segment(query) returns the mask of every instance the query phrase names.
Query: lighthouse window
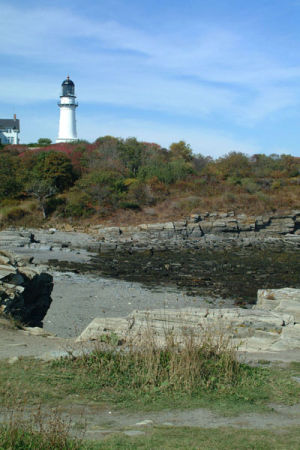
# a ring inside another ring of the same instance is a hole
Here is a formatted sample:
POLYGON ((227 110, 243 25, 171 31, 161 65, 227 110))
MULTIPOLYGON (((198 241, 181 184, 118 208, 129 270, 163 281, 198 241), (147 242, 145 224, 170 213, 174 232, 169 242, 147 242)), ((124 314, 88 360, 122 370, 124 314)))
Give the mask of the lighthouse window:
POLYGON ((70 85, 63 85, 62 90, 62 95, 65 96, 74 95, 74 86, 70 85))

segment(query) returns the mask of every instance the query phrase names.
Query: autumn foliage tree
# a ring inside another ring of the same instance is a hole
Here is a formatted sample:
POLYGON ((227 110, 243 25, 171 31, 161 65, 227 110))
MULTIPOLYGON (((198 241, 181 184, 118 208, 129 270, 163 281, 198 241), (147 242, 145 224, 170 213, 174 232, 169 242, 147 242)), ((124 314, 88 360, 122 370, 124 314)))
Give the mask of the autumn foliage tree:
POLYGON ((38 180, 42 180, 46 182, 50 185, 55 186, 55 187, 59 193, 73 185, 76 177, 72 164, 70 160, 65 154, 57 152, 51 151, 49 152, 42 152, 37 154, 36 157, 35 163, 32 170, 32 177, 38 180))
POLYGON ((87 217, 91 215, 105 216, 120 209, 142 209, 147 205, 154 206, 168 199, 176 199, 175 203, 182 204, 176 200, 184 198, 183 204, 188 205, 186 198, 190 198, 194 208, 198 205, 217 205, 216 208, 237 205, 256 205, 261 202, 263 210, 271 208, 270 197, 274 208, 287 204, 287 198, 285 194, 289 194, 289 205, 297 207, 296 203, 299 198, 300 174, 300 159, 289 155, 272 155, 256 154, 250 157, 238 151, 229 153, 215 160, 211 157, 195 154, 189 144, 184 141, 174 142, 166 149, 155 143, 139 141, 135 138, 122 139, 107 135, 99 138, 92 143, 84 142, 52 144, 44 140, 33 147, 7 145, 0 151, 0 208, 6 200, 13 203, 21 202, 29 196, 36 199, 44 217, 52 213, 62 217, 87 217))

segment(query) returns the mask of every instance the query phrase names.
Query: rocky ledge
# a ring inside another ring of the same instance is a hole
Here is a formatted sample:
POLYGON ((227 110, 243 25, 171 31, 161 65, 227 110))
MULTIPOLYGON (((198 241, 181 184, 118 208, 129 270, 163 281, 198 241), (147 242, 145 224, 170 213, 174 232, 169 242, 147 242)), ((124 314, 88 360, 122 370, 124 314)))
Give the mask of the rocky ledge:
POLYGON ((0 310, 3 315, 12 317, 30 326, 41 326, 44 317, 52 301, 51 294, 53 287, 53 279, 50 274, 40 271, 35 267, 30 264, 30 258, 27 260, 16 257, 4 250, 0 250, 0 310))
POLYGON ((138 252, 146 250, 168 250, 184 248, 221 247, 235 245, 243 246, 260 245, 275 245, 300 247, 300 210, 282 214, 267 214, 263 216, 253 216, 242 214, 235 215, 234 211, 226 212, 217 212, 192 215, 183 220, 164 223, 141 224, 136 226, 109 227, 101 225, 91 226, 80 232, 70 226, 64 227, 64 231, 53 229, 45 230, 9 228, 0 232, 0 248, 11 249, 21 248, 34 250, 71 252, 79 249, 97 253, 105 253, 113 251, 121 251, 138 252))
POLYGON ((238 308, 223 309, 189 308, 178 310, 159 309, 150 311, 133 311, 127 318, 95 318, 79 337, 78 341, 96 340, 103 336, 114 334, 121 339, 140 339, 149 333, 162 345, 167 335, 171 333, 179 343, 187 333, 193 333, 196 338, 204 334, 216 337, 228 336, 234 346, 237 346, 239 351, 254 352, 275 352, 295 350, 300 350, 300 290, 287 288, 276 290, 258 290, 258 303, 250 310, 238 308))
POLYGON ((215 246, 235 243, 246 246, 257 243, 261 245, 263 241, 269 244, 279 242, 285 245, 300 246, 300 211, 292 211, 288 214, 280 215, 248 216, 244 214, 236 215, 232 212, 194 214, 184 220, 164 223, 142 224, 137 226, 121 227, 105 227, 101 225, 92 228, 97 238, 101 241, 100 250, 102 252, 129 247, 133 250, 156 249, 190 248, 215 246))

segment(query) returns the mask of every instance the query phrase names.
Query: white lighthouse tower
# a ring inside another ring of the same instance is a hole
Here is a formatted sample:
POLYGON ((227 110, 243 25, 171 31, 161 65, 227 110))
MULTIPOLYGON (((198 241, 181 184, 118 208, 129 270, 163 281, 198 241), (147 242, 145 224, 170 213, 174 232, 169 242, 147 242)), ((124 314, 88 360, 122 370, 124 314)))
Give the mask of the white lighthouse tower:
POLYGON ((77 140, 76 120, 75 113, 76 107, 79 105, 76 102, 75 90, 75 86, 72 80, 67 75, 67 79, 63 81, 62 86, 62 94, 60 97, 60 101, 58 105, 60 109, 60 113, 59 128, 58 137, 56 141, 57 143, 64 142, 73 142, 77 140))

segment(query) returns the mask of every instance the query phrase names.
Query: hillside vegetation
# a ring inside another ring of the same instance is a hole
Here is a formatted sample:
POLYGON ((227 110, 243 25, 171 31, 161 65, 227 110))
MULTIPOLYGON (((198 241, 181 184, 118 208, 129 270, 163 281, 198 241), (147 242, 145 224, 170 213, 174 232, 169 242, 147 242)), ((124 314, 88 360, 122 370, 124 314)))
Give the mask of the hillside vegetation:
POLYGON ((55 222, 90 223, 102 221, 113 223, 131 223, 145 221, 167 220, 196 212, 219 210, 232 210, 258 214, 265 212, 278 212, 299 207, 300 179, 300 158, 287 155, 270 155, 258 154, 249 156, 236 151, 216 159, 193 154, 191 147, 183 141, 172 144, 168 150, 153 143, 140 142, 134 138, 123 139, 106 136, 98 138, 93 144, 82 140, 72 144, 53 144, 47 139, 40 139, 38 144, 7 146, 0 149, 0 224, 38 224, 55 222))

